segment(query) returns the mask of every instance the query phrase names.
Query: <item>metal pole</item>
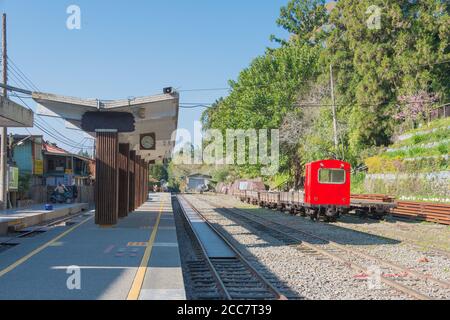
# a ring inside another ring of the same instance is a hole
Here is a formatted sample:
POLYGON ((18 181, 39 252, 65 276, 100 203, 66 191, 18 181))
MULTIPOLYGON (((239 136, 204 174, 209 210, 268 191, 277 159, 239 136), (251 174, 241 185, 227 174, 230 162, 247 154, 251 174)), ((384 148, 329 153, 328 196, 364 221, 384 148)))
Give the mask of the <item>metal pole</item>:
POLYGON ((332 64, 330 64, 330 82, 331 90, 332 106, 333 122, 334 138, 335 150, 338 151, 339 141, 338 142, 337 125, 336 106, 336 104, 334 90, 333 67, 332 64))
MULTIPOLYGON (((0 200, 3 211, 7 209, 7 176, 6 172, 7 168, 7 128, 3 127, 1 130, 0 165, 0 200)), ((3 83, 6 87, 8 78, 7 75, 7 51, 6 28, 6 14, 3 14, 2 19, 2 56, 3 78, 3 83)), ((3 89, 3 97, 7 98, 7 90, 5 86, 3 89)))

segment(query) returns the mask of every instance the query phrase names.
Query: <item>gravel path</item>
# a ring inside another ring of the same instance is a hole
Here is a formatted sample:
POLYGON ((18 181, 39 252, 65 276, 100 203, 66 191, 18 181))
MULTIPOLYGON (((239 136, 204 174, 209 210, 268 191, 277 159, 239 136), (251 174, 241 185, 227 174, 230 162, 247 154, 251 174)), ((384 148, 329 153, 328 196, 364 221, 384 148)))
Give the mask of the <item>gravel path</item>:
MULTIPOLYGON (((399 237, 395 238, 389 238, 388 235, 394 233, 396 227, 389 223, 368 223, 365 229, 361 227, 361 223, 356 225, 349 222, 342 222, 334 224, 317 223, 311 222, 308 218, 296 217, 281 213, 244 204, 231 197, 220 196, 215 199, 210 196, 210 200, 226 201, 233 206, 255 210, 255 212, 261 215, 265 218, 273 220, 277 222, 308 231, 336 242, 360 250, 384 260, 398 264, 415 271, 420 272, 438 279, 450 282, 450 256, 434 249, 440 242, 440 239, 445 237, 447 230, 446 226, 425 224, 421 224, 410 226, 415 229, 409 232, 411 238, 415 236, 422 238, 422 234, 430 233, 429 237, 434 237, 439 240, 435 240, 431 246, 423 247, 416 243, 412 244, 411 243, 402 241, 399 237), (387 231, 378 234, 380 226, 386 226, 387 231), (374 225, 378 227, 374 230, 364 231, 374 225)), ((351 217, 346 220, 361 222, 362 219, 351 217)), ((401 227, 407 223, 400 222, 401 227)), ((450 238, 450 233, 446 239, 450 238)), ((450 294, 446 297, 450 298, 450 294)))
MULTIPOLYGON (((303 218, 290 216, 286 214, 282 214, 275 211, 264 209, 260 209, 254 206, 244 204, 230 197, 222 197, 216 198, 209 197, 207 201, 221 202, 223 207, 244 207, 253 213, 257 213, 258 216, 294 228, 305 231, 346 246, 356 252, 358 251, 401 266, 417 272, 425 276, 435 278, 444 281, 449 285, 450 275, 449 269, 450 265, 450 257, 439 252, 427 251, 418 250, 417 246, 404 243, 394 239, 389 239, 360 232, 340 226, 321 223, 315 223, 303 218)), ((370 260, 353 255, 352 261, 357 261, 359 265, 370 267, 374 265, 378 265, 384 273, 403 284, 418 290, 422 293, 436 299, 450 299, 450 289, 444 285, 422 280, 412 280, 415 276, 406 274, 376 261, 370 260)))
POLYGON ((369 219, 362 219, 358 217, 350 215, 346 215, 335 224, 342 227, 391 238, 404 242, 409 242, 418 246, 424 251, 428 251, 439 250, 446 251, 450 257, 450 226, 442 225, 428 222, 408 221, 407 220, 403 221, 392 217, 388 217, 383 221, 377 221, 369 219))
POLYGON ((381 284, 379 288, 369 290, 367 279, 365 275, 355 271, 344 263, 340 263, 315 252, 305 250, 301 247, 287 245, 268 234, 257 230, 241 221, 237 223, 236 219, 216 210, 212 210, 206 203, 193 196, 186 196, 214 225, 227 233, 229 240, 238 245, 245 254, 252 257, 254 261, 260 264, 299 295, 307 299, 372 299, 376 300, 397 299, 410 299, 410 297, 396 291, 381 284))

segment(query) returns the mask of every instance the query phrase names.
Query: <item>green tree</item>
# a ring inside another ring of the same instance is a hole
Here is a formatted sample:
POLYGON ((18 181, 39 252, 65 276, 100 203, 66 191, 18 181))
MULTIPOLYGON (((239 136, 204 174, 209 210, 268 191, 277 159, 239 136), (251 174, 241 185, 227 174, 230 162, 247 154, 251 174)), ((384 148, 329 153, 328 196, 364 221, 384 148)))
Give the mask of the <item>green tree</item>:
MULTIPOLYGON (((326 65, 330 63, 334 65, 340 117, 349 125, 348 142, 354 155, 359 154, 361 150, 371 146, 381 146, 389 144, 396 122, 392 116, 398 113, 397 102, 399 96, 412 94, 421 91, 438 94, 445 100, 449 98, 450 64, 435 64, 435 62, 448 60, 450 56, 450 23, 448 2, 441 0, 430 0, 414 1, 404 0, 396 1, 370 0, 343 0, 338 2, 330 17, 330 24, 334 27, 326 41, 326 49, 322 57, 322 64, 326 65), (381 15, 380 28, 370 28, 367 23, 372 12, 367 9, 375 5, 381 15)), ((330 77, 325 72, 324 77, 330 77)))
MULTIPOLYGON (((221 129, 224 133, 228 129, 279 129, 287 112, 298 109, 297 102, 299 93, 308 90, 309 83, 305 80, 314 78, 318 69, 317 62, 321 48, 305 45, 288 45, 268 52, 264 55, 256 58, 249 67, 243 70, 236 81, 230 81, 232 90, 229 96, 216 102, 212 107, 203 114, 202 119, 205 128, 221 129)), ((259 166, 246 165, 239 167, 241 174, 252 177, 260 174, 259 166)), ((288 163, 291 155, 296 154, 290 149, 282 158, 284 170, 290 170, 288 163)))
POLYGON ((150 173, 149 173, 151 177, 159 181, 163 180, 167 181, 168 179, 168 173, 166 167, 162 164, 155 164, 150 167, 150 173))
MULTIPOLYGON (((280 16, 277 20, 277 25, 291 34, 291 40, 297 41, 301 44, 316 44, 321 37, 322 28, 326 24, 328 16, 324 0, 290 0, 288 4, 280 9, 280 16)), ((289 43, 272 35, 271 40, 285 45, 289 43)))

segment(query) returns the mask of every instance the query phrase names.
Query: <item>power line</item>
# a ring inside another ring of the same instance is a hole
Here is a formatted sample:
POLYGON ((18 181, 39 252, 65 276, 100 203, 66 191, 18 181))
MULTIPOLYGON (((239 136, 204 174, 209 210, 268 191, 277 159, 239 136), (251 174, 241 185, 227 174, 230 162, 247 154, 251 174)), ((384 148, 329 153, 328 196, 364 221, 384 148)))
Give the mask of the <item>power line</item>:
POLYGON ((21 74, 24 79, 30 84, 32 88, 37 89, 35 90, 40 91, 36 85, 26 76, 14 62, 11 58, 7 57, 7 60, 11 63, 12 67, 12 69, 16 70, 17 72, 21 74))
MULTIPOLYGON (((46 132, 52 132, 53 130, 52 137, 59 136, 58 141, 59 141, 67 145, 71 145, 73 144, 78 145, 78 142, 62 135, 52 126, 39 115, 36 115, 39 117, 34 119, 34 123, 36 126, 40 126, 40 128, 44 127, 48 127, 48 129, 46 129, 46 132)), ((32 110, 32 108, 19 96, 15 93, 13 93, 13 97, 14 96, 20 100, 21 100, 24 105, 30 110, 32 110)))
POLYGON ((231 87, 225 87, 221 88, 208 88, 192 89, 178 90, 178 92, 193 92, 210 91, 228 91, 232 89, 231 87))
MULTIPOLYGON (((82 150, 87 149, 91 149, 94 147, 82 145, 82 143, 78 143, 70 139, 66 138, 66 140, 65 141, 61 140, 58 136, 46 129, 43 124, 39 123, 36 118, 34 124, 39 130, 61 143, 75 149, 82 150), (68 141, 72 141, 73 142, 68 142, 68 141)), ((29 110, 32 110, 30 106, 24 101, 19 97, 18 97, 25 105, 29 110)), ((26 131, 30 132, 28 129, 26 131)), ((12 94, 15 95, 15 93, 12 94)))
MULTIPOLYGON (((233 87, 232 86, 219 88, 200 88, 192 89, 178 90, 178 92, 191 92, 212 91, 217 91, 234 90, 238 90, 248 88, 261 88, 268 87, 272 86, 276 84, 287 84, 286 80, 281 80, 279 81, 272 81, 269 83, 262 84, 242 85, 237 85, 233 87)), ((296 82, 299 83, 310 83, 313 81, 309 80, 300 80, 296 82)))
POLYGON ((204 105, 202 104, 200 105, 185 106, 181 105, 178 107, 181 109, 195 109, 200 108, 207 109, 213 107, 210 105, 204 105))
MULTIPOLYGON (((12 66, 11 70, 13 70, 14 79, 13 79, 15 83, 19 82, 27 88, 30 89, 30 87, 37 91, 41 90, 34 84, 32 80, 26 76, 24 72, 22 72, 20 68, 7 56, 8 61, 10 62, 12 66)), ((49 130, 45 130, 54 132, 52 136, 55 137, 55 135, 62 137, 57 140, 69 146, 74 144, 78 146, 78 145, 82 145, 81 144, 69 138, 62 135, 52 126, 40 115, 37 115, 42 122, 39 126, 48 126, 49 130)), ((14 95, 21 100, 30 110, 32 110, 25 102, 22 97, 21 97, 16 94, 14 95)), ((38 118, 35 119, 35 124, 39 125, 38 118)))

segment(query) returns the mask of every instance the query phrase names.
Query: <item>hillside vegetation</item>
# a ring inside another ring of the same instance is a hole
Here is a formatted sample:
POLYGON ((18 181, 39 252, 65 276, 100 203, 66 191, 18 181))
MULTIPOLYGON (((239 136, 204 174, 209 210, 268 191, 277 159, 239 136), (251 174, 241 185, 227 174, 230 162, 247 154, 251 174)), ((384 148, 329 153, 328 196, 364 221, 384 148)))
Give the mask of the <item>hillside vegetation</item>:
MULTIPOLYGON (((367 0, 342 0, 332 5, 319 0, 291 0, 281 10, 277 25, 290 33, 289 39, 278 39, 272 36, 275 48, 268 48, 265 54, 253 60, 230 85, 232 89, 229 96, 220 99, 203 114, 202 121, 205 129, 280 129, 281 155, 280 177, 287 178, 289 186, 300 187, 304 164, 317 159, 336 158, 348 161, 355 167, 362 167, 366 161, 372 172, 381 172, 386 167, 393 172, 397 170, 413 171, 417 166, 424 170, 444 170, 449 164, 440 158, 422 161, 431 163, 406 162, 408 158, 448 155, 449 142, 439 142, 448 138, 448 132, 440 131, 399 142, 391 148, 411 147, 377 155, 379 148, 388 147, 400 128, 416 128, 427 123, 438 107, 450 101, 450 4, 445 0, 397 1, 367 0), (337 146, 334 140, 330 76, 333 75, 337 114, 337 146), (428 143, 438 143, 431 147, 423 146, 428 143)), ((240 165, 232 169, 241 177, 255 177, 260 175, 259 165, 240 165)), ((279 182, 281 178, 273 176, 266 178, 269 183, 279 182)))
POLYGON ((396 196, 402 199, 435 201, 436 202, 450 202, 450 118, 433 121, 416 129, 407 131, 397 138, 396 142, 387 148, 380 149, 378 154, 366 159, 367 173, 360 173, 354 174, 352 184, 353 193, 385 193, 396 196))

